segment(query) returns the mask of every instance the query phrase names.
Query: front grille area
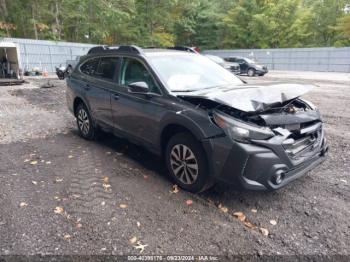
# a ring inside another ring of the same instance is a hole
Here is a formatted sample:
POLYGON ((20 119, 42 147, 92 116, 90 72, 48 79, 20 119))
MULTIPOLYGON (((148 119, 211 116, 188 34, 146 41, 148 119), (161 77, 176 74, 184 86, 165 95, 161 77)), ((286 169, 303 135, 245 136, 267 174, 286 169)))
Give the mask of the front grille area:
POLYGON ((320 147, 323 139, 323 134, 321 121, 317 123, 305 127, 305 128, 294 131, 291 134, 283 143, 283 147, 289 158, 293 160, 298 160, 312 156, 314 151, 320 147))

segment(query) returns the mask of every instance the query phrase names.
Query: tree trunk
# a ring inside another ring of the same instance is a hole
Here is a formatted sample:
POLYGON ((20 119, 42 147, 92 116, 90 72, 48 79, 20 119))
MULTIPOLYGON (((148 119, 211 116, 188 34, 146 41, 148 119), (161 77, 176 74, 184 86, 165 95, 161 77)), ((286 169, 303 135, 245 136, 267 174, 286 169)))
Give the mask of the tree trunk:
POLYGON ((58 40, 61 40, 61 28, 59 18, 59 5, 57 0, 55 2, 55 16, 56 28, 58 35, 58 40))
POLYGON ((38 33, 36 24, 35 13, 35 7, 36 7, 34 2, 33 1, 31 8, 32 6, 32 11, 33 27, 34 31, 35 39, 38 39, 38 33))
POLYGON ((0 0, 0 9, 1 17, 5 22, 8 15, 6 0, 0 0))

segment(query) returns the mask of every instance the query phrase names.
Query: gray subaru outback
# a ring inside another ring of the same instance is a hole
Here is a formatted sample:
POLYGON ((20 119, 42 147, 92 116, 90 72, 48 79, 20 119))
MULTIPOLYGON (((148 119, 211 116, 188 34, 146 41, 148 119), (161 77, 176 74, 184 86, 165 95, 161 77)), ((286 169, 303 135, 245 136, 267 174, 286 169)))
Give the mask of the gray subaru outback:
POLYGON ((245 84, 236 76, 206 57, 199 54, 166 49, 142 49, 136 46, 98 46, 91 49, 81 60, 67 80, 67 106, 76 118, 77 126, 82 137, 86 139, 94 139, 97 130, 101 129, 127 139, 162 157, 166 164, 171 178, 182 188, 192 192, 199 192, 208 188, 218 181, 238 185, 250 190, 273 190, 281 188, 320 164, 325 158, 327 146, 319 110, 311 103, 299 97, 311 90, 312 86, 288 83, 274 83, 255 85, 245 84))

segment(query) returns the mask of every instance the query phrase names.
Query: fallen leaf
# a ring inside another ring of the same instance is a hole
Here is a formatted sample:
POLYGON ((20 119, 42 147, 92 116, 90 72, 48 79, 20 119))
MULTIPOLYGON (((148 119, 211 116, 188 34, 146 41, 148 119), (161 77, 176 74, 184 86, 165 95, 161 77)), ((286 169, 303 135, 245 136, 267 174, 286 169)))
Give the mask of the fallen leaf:
POLYGON ((64 211, 65 210, 61 207, 57 207, 54 209, 54 213, 58 214, 62 214, 64 211))
POLYGON ((25 163, 31 161, 29 159, 25 159, 24 162, 25 163))
POLYGON ((244 225, 248 228, 250 229, 254 229, 257 227, 255 225, 248 221, 244 221, 244 225))
POLYGON ((244 220, 245 222, 246 217, 243 212, 235 212, 233 215, 239 220, 243 222, 244 220))
POLYGON ((260 233, 261 231, 262 235, 267 236, 269 235, 269 233, 268 229, 260 227, 260 233))
POLYGON ((54 180, 58 183, 63 181, 63 178, 58 178, 58 177, 54 180))
POLYGON ((171 193, 175 193, 175 194, 179 192, 178 185, 173 185, 172 188, 173 189, 169 192, 171 193))
POLYGON ((133 236, 135 237, 132 237, 130 240, 129 238, 129 242, 132 244, 135 244, 137 241, 137 237, 133 236))
POLYGON ((70 240, 71 239, 71 235, 67 234, 66 235, 65 234, 63 238, 65 239, 63 240, 70 240))
POLYGON ((39 162, 37 161, 31 161, 30 163, 31 165, 35 165, 39 162))
POLYGON ((145 245, 141 244, 141 242, 139 241, 136 243, 138 244, 133 247, 140 250, 140 254, 141 253, 144 251, 145 247, 149 246, 147 244, 145 245))
POLYGON ((194 202, 190 199, 186 200, 185 204, 186 202, 186 205, 192 205, 193 203, 194 202))
POLYGON ((25 202, 21 202, 20 205, 20 207, 25 207, 29 205, 25 202))
POLYGON ((276 225, 277 223, 277 221, 275 220, 270 220, 270 224, 272 225, 276 225))
POLYGON ((257 213, 257 209, 251 209, 252 214, 253 213, 257 213))
POLYGON ((219 205, 218 207, 222 212, 227 213, 228 212, 228 208, 220 204, 219 205))
POLYGON ((70 159, 74 157, 73 155, 68 155, 69 160, 70 159))
POLYGON ((104 182, 103 187, 105 191, 108 191, 111 187, 111 185, 109 184, 105 184, 104 182))
POLYGON ((37 185, 39 183, 36 181, 32 181, 32 184, 37 185))
POLYGON ((120 204, 119 207, 124 209, 128 207, 128 205, 126 204, 120 204))
POLYGON ((105 176, 104 178, 103 176, 103 182, 107 184, 109 183, 109 177, 105 176))

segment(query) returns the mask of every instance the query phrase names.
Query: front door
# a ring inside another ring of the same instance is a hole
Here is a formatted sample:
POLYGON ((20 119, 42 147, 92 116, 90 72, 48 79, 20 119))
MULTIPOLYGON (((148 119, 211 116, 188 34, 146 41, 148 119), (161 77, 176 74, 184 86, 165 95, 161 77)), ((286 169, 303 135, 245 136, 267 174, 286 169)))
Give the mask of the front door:
POLYGON ((157 140, 159 131, 159 122, 162 116, 165 112, 163 105, 163 98, 158 85, 148 67, 140 60, 132 58, 123 58, 122 64, 119 74, 119 84, 118 91, 112 94, 112 112, 116 129, 120 131, 126 136, 139 141, 144 144, 151 147, 154 145, 157 140), (129 90, 128 85, 136 82, 146 82, 149 88, 149 94, 140 94, 130 93, 129 90))

